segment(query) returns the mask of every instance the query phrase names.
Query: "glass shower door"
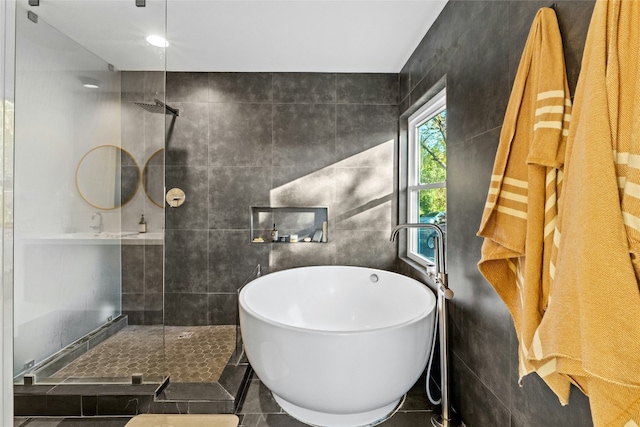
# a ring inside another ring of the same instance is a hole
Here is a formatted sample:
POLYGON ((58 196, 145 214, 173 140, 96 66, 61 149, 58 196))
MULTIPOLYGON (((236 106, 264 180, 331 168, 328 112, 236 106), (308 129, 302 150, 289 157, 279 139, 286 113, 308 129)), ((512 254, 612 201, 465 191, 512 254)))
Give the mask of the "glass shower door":
POLYGON ((159 191, 164 188, 165 115, 149 112, 136 103, 164 101, 165 73, 165 48, 150 45, 144 38, 147 32, 165 35, 166 2, 147 0, 145 7, 136 7, 135 1, 92 1, 48 0, 35 8, 19 0, 16 19, 16 49, 14 191, 14 376, 16 384, 25 381, 46 382, 161 382, 165 379, 163 314, 164 262, 164 203, 157 200, 159 191), (135 30, 116 33, 107 30, 118 26, 135 30), (124 16, 136 16, 136 22, 123 22, 124 16), (145 70, 133 76, 126 70, 145 70))

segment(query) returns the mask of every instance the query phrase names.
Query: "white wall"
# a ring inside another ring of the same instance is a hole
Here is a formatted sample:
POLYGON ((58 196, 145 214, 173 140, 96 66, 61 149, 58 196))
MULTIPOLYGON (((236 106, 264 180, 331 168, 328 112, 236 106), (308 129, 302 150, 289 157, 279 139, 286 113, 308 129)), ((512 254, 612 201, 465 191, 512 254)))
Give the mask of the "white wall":
MULTIPOLYGON (((14 375, 20 373, 27 362, 33 360, 37 363, 120 313, 121 309, 120 246, 72 242, 65 244, 47 238, 65 233, 90 232, 89 220, 96 209, 83 200, 75 185, 76 167, 83 155, 94 147, 107 144, 120 146, 120 73, 109 71, 107 63, 40 19, 37 24, 27 20, 27 11, 18 5, 16 25, 15 209, 14 342, 14 375), (81 77, 89 77, 99 81, 99 89, 82 88, 81 77)), ((120 230, 120 210, 101 211, 106 231, 120 230)))

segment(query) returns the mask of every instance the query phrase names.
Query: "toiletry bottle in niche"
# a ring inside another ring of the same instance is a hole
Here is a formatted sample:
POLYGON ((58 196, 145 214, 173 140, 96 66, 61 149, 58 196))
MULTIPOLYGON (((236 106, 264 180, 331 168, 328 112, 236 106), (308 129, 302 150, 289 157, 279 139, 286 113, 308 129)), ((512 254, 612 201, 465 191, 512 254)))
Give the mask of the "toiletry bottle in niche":
POLYGON ((138 232, 141 233, 146 233, 147 231, 147 224, 143 214, 138 225, 138 232))
POLYGON ((278 231, 276 228, 276 226, 274 222, 273 228, 271 232, 271 239, 273 242, 277 242, 278 240, 278 231))

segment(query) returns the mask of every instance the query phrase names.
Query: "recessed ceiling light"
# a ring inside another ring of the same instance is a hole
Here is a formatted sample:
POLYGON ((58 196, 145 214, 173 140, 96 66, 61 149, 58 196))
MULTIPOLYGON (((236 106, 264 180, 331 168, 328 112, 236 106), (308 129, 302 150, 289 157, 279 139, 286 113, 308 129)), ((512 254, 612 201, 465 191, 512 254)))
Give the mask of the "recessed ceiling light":
POLYGON ((154 46, 161 47, 166 47, 170 44, 166 41, 166 39, 160 36, 156 35, 151 35, 146 38, 147 42, 154 46))
POLYGON ((99 83, 100 83, 97 79, 89 77, 84 76, 80 76, 78 77, 83 87, 88 88, 95 89, 99 88, 99 83))

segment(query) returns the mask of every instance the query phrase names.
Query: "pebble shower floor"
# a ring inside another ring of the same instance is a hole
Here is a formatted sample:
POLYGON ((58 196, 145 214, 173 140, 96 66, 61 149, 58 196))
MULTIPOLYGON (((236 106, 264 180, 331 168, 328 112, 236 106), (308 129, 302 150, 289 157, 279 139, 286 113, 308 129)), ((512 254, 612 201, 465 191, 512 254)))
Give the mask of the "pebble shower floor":
MULTIPOLYGON (((163 326, 154 326, 129 325, 52 375, 53 378, 90 379, 130 378, 132 374, 142 374, 144 381, 161 381, 163 377, 163 326)), ((224 325, 222 326, 193 326, 189 327, 171 326, 164 326, 164 342, 166 362, 166 374, 171 376, 171 382, 202 382, 206 383, 217 382, 235 348, 236 338, 236 325, 224 325)))

